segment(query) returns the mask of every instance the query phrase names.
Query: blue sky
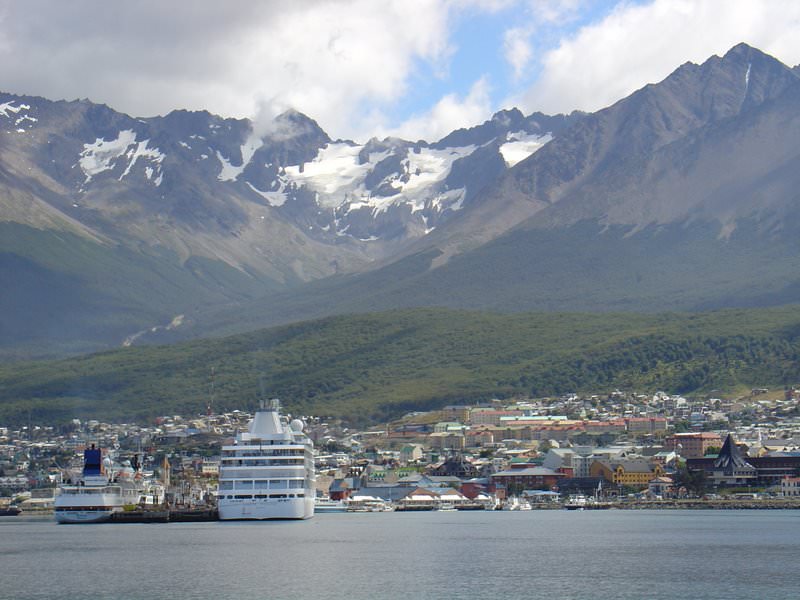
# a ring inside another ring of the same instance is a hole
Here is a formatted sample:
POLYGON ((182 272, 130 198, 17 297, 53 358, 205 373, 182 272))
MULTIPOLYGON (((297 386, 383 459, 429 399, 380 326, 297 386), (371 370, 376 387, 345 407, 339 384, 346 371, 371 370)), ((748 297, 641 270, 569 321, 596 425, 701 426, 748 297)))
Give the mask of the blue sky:
POLYGON ((155 0, 108 4, 105 0, 27 0, 0 0, 0 90, 59 99, 87 98, 135 116, 152 116, 176 109, 207 110, 225 116, 253 118, 257 128, 267 128, 273 116, 290 107, 314 117, 331 136, 363 141, 372 136, 396 135, 410 139, 435 140, 456 128, 478 124, 500 109, 515 106, 528 113, 538 110, 548 113, 601 109, 650 82, 660 81, 685 61, 701 62, 744 41, 791 65, 800 63, 800 3, 795 0, 295 0, 162 2, 155 0))
POLYGON ((455 16, 452 21, 450 35, 453 54, 445 74, 437 73, 435 66, 419 60, 408 95, 398 104, 395 119, 400 122, 434 104, 443 96, 450 93, 465 97, 474 83, 483 77, 487 77, 490 100, 494 106, 501 107, 504 99, 523 93, 535 81, 542 68, 535 59, 535 52, 542 53, 572 35, 584 25, 597 21, 611 12, 617 2, 605 0, 590 3, 580 11, 562 16, 560 20, 536 27, 537 19, 531 8, 519 3, 511 3, 493 12, 473 8, 455 16), (534 55, 521 76, 517 76, 513 67, 506 59, 504 51, 504 37, 507 31, 528 25, 532 28, 528 38, 534 55))

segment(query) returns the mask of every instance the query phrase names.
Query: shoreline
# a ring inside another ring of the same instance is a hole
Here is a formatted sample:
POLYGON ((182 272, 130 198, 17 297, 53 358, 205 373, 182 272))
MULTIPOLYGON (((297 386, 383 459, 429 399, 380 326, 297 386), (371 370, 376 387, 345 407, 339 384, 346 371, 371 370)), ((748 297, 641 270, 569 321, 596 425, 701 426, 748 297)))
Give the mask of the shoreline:
MULTIPOLYGON (((733 500, 716 499, 712 500, 689 499, 685 500, 663 500, 589 504, 580 508, 568 507, 561 503, 531 504, 531 511, 552 510, 584 511, 611 510, 633 511, 638 510, 800 510, 800 497, 791 499, 733 500)), ((132 511, 128 514, 122 513, 110 522, 116 523, 157 522, 182 522, 215 521, 215 510, 193 511, 132 511)), ((36 510, 24 510, 17 515, 10 515, 6 518, 21 517, 45 517, 54 515, 53 509, 38 509, 36 510)), ((494 511, 490 509, 475 511, 457 511, 460 512, 527 512, 525 511, 494 511)), ((314 515, 324 517, 325 512, 314 515)), ((424 512, 438 512, 434 509, 424 512)), ((405 511, 389 511, 393 512, 407 512, 405 511)))

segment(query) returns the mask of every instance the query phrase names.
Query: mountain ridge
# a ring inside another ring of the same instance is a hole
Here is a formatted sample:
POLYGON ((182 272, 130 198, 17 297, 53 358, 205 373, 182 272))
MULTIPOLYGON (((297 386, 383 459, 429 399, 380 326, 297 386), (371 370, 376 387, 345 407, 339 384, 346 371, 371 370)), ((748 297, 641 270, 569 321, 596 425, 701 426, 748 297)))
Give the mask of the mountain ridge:
MULTIPOLYGON (((26 277, 26 297, 45 296, 49 277, 58 282, 65 271, 84 295, 105 297, 115 309, 97 317, 109 324, 112 314, 128 314, 129 336, 160 325, 160 330, 136 337, 139 342, 224 333, 345 312, 430 305, 493 310, 685 310, 798 301, 797 242, 790 233, 800 214, 796 195, 800 101, 798 71, 745 44, 739 44, 722 56, 680 66, 672 74, 595 113, 550 116, 504 109, 482 124, 455 131, 434 142, 372 139, 363 144, 330 138, 312 118, 291 110, 260 130, 247 120, 225 119, 206 112, 175 111, 163 117, 139 120, 87 102, 36 102, 30 97, 0 96, 0 218, 31 230, 17 229, 0 249, 7 265, 30 269, 28 275, 6 268, 7 278, 26 277), (69 251, 36 225, 71 231, 95 244, 86 277, 67 265, 69 251), (140 288, 159 284, 144 273, 149 269, 181 283, 168 303, 149 301, 140 288), (163 326, 180 316, 180 327, 165 332, 163 326), (35 236, 49 253, 31 250, 35 236), (108 269, 130 273, 126 283, 108 269), (101 260, 110 251, 120 262, 101 260)), ((98 347, 121 343, 119 328, 105 326, 86 336, 98 347)), ((12 352, 19 338, 3 335, 11 320, 0 299, 0 345, 12 352)), ((59 312, 55 298, 45 310, 59 312)), ((5 307, 20 305, 12 296, 5 307)))

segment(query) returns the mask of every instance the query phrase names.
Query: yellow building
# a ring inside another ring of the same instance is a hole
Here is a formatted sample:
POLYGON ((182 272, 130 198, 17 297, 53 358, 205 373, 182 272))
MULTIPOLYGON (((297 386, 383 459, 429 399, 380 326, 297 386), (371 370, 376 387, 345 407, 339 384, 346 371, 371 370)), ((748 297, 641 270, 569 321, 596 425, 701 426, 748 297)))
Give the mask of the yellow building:
POLYGON ((619 459, 615 460, 595 460, 590 467, 590 477, 601 477, 613 485, 618 485, 643 488, 648 486, 649 481, 665 474, 660 464, 652 464, 643 459, 619 459))

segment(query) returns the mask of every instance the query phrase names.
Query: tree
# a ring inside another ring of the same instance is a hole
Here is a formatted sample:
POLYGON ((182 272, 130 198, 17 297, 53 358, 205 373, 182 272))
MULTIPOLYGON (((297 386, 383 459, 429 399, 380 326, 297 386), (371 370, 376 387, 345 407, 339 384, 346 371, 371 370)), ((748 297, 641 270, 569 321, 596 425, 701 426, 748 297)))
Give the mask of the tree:
POLYGON ((698 496, 702 496, 706 490, 706 475, 704 470, 689 470, 684 463, 677 470, 674 477, 674 488, 684 487, 690 492, 698 496))

